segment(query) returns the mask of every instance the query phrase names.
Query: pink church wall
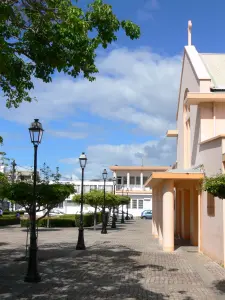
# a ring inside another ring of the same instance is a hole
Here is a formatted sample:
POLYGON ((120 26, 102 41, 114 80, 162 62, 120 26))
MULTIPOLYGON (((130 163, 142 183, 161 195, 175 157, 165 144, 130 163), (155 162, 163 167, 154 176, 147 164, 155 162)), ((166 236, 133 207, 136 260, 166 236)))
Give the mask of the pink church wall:
POLYGON ((216 103, 215 105, 214 103, 215 111, 215 135, 225 134, 225 103, 216 103))
MULTIPOLYGON (((190 163, 190 167, 194 167, 203 164, 207 175, 215 175, 223 169, 222 162, 222 153, 225 153, 225 140, 218 139, 201 145, 200 142, 219 134, 225 134, 225 104, 216 104, 216 109, 210 104, 202 104, 200 105, 191 105, 190 110, 190 152, 191 158, 190 163), (213 117, 216 113, 216 122, 213 117)), ((181 85, 177 123, 178 134, 177 145, 177 168, 185 168, 184 130, 183 103, 186 89, 190 92, 199 92, 206 93, 210 92, 210 86, 211 82, 203 67, 201 59, 198 60, 198 54, 194 47, 185 47, 186 51, 190 53, 184 55, 183 70, 183 74, 181 78, 181 85), (194 68, 199 70, 202 76, 202 81, 197 78, 198 72, 194 73, 194 68), (191 57, 192 65, 188 58, 191 57)), ((225 255, 225 240, 224 236, 225 228, 225 221, 223 216, 225 209, 225 200, 215 199, 215 217, 208 216, 207 205, 207 192, 202 192, 201 211, 201 250, 208 255, 217 261, 224 263, 225 255)))
MULTIPOLYGON (((187 90, 188 88, 189 92, 199 92, 200 89, 199 84, 196 77, 194 76, 192 67, 190 63, 189 59, 186 54, 185 54, 183 66, 183 72, 182 83, 180 93, 180 97, 179 102, 180 102, 178 114, 177 125, 178 132, 179 132, 177 144, 177 156, 178 168, 184 168, 184 130, 183 126, 184 122, 183 117, 183 109, 184 109, 183 105, 186 88, 187 90)), ((193 113, 192 110, 190 113, 194 114, 193 113)))
POLYGON ((212 138, 214 135, 214 128, 213 111, 213 107, 212 103, 204 103, 199 106, 200 108, 200 116, 201 120, 200 123, 201 127, 200 141, 203 141, 212 138))
MULTIPOLYGON (((202 210, 202 221, 201 244, 201 251, 209 256, 215 260, 219 262, 223 262, 224 256, 224 245, 223 237, 224 233, 223 218, 223 202, 221 199, 215 198, 215 216, 209 216, 207 209, 207 193, 203 191, 202 196, 202 204, 201 202, 202 210)), ((217 139, 200 145, 199 149, 199 153, 201 157, 201 162, 204 166, 207 175, 210 176, 214 175, 220 172, 222 167, 222 163, 221 159, 222 155, 222 139, 217 139)))

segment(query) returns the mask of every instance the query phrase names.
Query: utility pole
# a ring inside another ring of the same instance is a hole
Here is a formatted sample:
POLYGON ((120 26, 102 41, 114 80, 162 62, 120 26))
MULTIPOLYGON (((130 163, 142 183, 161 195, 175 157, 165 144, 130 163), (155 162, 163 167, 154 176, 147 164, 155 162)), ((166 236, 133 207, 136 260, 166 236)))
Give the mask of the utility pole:
POLYGON ((15 162, 15 160, 13 160, 12 165, 12 183, 14 183, 15 179, 15 170, 16 172, 15 168, 17 165, 15 162))
MULTIPOLYGON (((17 165, 15 161, 16 160, 13 160, 12 165, 12 185, 14 183, 15 179, 15 175, 16 169, 15 169, 17 165)), ((13 203, 11 203, 11 208, 13 212, 13 203)))

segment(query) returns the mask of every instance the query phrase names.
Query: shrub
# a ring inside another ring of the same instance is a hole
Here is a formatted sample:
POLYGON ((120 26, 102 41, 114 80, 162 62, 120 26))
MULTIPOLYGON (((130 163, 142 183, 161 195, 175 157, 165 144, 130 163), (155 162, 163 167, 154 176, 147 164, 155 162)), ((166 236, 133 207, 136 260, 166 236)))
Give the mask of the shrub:
POLYGON ((3 216, 5 217, 0 217, 0 226, 4 226, 13 225, 20 224, 20 220, 18 219, 14 216, 3 216))
MULTIPOLYGON (((75 219, 76 214, 75 216, 75 214, 66 214, 64 215, 60 215, 59 218, 68 218, 66 219, 70 218, 68 219, 72 218, 70 219, 75 219)), ((78 216, 79 216, 79 215, 78 214, 78 216)))
POLYGON ((20 214, 20 215, 24 215, 24 211, 9 211, 4 210, 3 213, 3 215, 11 215, 15 216, 17 212, 21 213, 20 214))
POLYGON ((204 190, 211 194, 215 197, 217 197, 221 199, 224 199, 225 197, 225 174, 218 174, 218 175, 211 177, 205 177, 203 183, 203 190, 204 190))
MULTIPOLYGON (((49 217, 49 225, 51 227, 78 227, 79 225, 80 215, 62 215, 64 216, 54 217, 49 217)), ((90 227, 94 225, 94 215, 92 214, 85 214, 83 217, 83 223, 84 227, 90 227)), ((36 222, 39 228, 40 227, 47 227, 47 220, 48 218, 44 218, 36 222)), ((29 220, 27 219, 21 219, 21 227, 27 227, 29 223, 29 220)), ((101 221, 101 213, 98 213, 97 215, 98 223, 102 222, 101 221)))

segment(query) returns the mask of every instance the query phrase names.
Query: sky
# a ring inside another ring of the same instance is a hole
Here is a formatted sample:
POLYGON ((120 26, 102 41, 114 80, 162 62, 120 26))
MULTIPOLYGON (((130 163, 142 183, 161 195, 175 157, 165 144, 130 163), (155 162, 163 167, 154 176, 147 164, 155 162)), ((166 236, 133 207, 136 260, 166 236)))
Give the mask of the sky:
MULTIPOLYGON (((143 160, 143 165, 172 165, 176 160, 176 139, 165 137, 167 129, 176 129, 176 115, 183 49, 187 42, 187 28, 188 20, 192 20, 192 43, 200 53, 225 53, 224 31, 225 25, 225 20, 224 16, 225 4, 224 0, 217 0, 216 5, 208 0, 191 0, 187 1, 173 0, 108 0, 104 2, 112 4, 114 13, 121 19, 130 19, 141 27, 141 38, 137 40, 129 40, 122 31, 118 33, 118 40, 110 46, 107 50, 99 49, 96 62, 99 72, 94 83, 81 78, 75 80, 63 74, 55 74, 52 83, 46 84, 35 79, 35 89, 31 91, 31 95, 37 98, 37 102, 21 104, 18 109, 7 109, 3 98, 0 105, 0 134, 4 139, 4 144, 0 150, 6 152, 8 158, 15 159, 19 169, 31 168, 33 164, 33 149, 29 137, 28 127, 34 118, 39 118, 45 131, 38 152, 38 167, 42 166, 45 161, 53 170, 58 166, 60 171, 64 178, 80 179, 81 173, 78 159, 82 151, 86 153, 88 161, 85 171, 85 179, 102 178, 102 169, 107 168, 110 177, 109 165, 141 165, 143 160)), ((91 1, 85 0, 80 0, 80 5, 84 5, 91 1)))

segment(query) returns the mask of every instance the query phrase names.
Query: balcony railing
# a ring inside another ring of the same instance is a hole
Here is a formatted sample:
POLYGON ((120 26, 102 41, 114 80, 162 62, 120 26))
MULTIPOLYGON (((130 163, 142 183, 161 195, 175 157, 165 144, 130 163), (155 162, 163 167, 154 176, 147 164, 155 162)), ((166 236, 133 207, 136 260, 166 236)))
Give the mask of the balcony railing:
POLYGON ((116 187, 117 191, 122 191, 123 188, 125 194, 128 187, 129 191, 149 191, 152 189, 148 187, 141 187, 141 185, 132 185, 130 184, 129 186, 125 185, 118 185, 118 183, 116 187))

